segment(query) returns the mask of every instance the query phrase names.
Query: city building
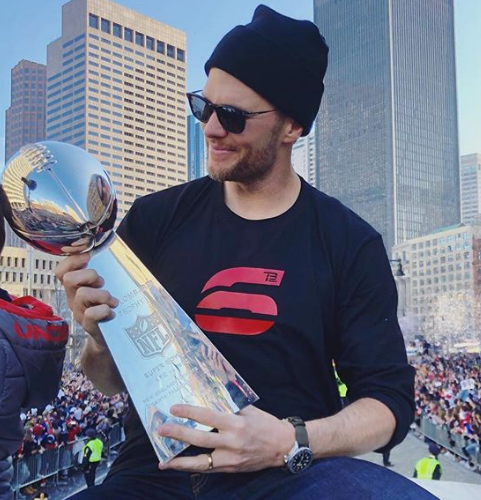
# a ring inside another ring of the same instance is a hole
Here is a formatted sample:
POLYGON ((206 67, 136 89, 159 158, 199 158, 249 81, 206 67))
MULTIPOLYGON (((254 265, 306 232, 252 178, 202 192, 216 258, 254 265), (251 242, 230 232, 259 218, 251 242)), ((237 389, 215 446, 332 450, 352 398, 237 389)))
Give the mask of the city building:
POLYGON ((137 197, 187 181, 187 143, 185 94, 186 90, 186 38, 184 32, 107 0, 72 0, 62 6, 62 33, 60 38, 49 44, 47 52, 47 119, 46 130, 48 139, 69 142, 84 148, 99 159, 111 177, 119 197, 119 221, 137 197))
POLYGON ((294 144, 292 152, 292 165, 296 172, 300 175, 310 184, 315 187, 319 187, 316 184, 317 177, 316 172, 316 157, 315 132, 313 129, 310 134, 304 137, 302 137, 294 144))
POLYGON ((206 175, 206 161, 207 161, 204 135, 201 123, 192 115, 189 115, 187 119, 188 154, 188 180, 193 180, 202 177, 206 175))
MULTIPOLYGON (((23 61, 12 70, 12 104, 7 113, 7 130, 6 159, 23 144, 44 139, 70 142, 87 150, 101 161, 115 184, 119 200, 119 221, 137 197, 183 182, 187 179, 187 134, 185 106, 186 76, 186 38, 183 32, 106 0, 73 0, 62 7, 62 36, 47 47, 47 66, 36 65, 35 81, 29 62, 23 61), (21 129, 40 131, 41 119, 43 134, 21 138, 21 129), (34 105, 40 105, 40 96, 43 100, 43 118, 37 113, 32 115, 34 105), (43 96, 41 92, 40 69, 43 69, 43 96), (33 90, 39 92, 34 103, 33 90), (34 118, 38 123, 32 126, 34 118)), ((63 289, 55 279, 53 272, 60 259, 29 248, 15 248, 10 245, 5 247, 0 260, 0 278, 5 288, 15 295, 31 294, 50 304, 56 312, 70 319, 63 289)), ((72 361, 79 351, 84 334, 73 322, 69 343, 72 361)))
POLYGON ((470 154, 461 156, 460 167, 460 188, 461 210, 461 222, 467 225, 473 224, 481 222, 481 154, 470 154))
POLYGON ((394 244, 420 236, 433 230, 460 222, 459 193, 459 168, 453 0, 348 0, 314 0, 314 19, 330 48, 324 95, 317 121, 318 188, 338 198, 374 226, 382 234, 388 253, 394 244))
POLYGON ((440 318, 439 301, 449 298, 462 297, 465 302, 467 297, 481 297, 481 226, 467 226, 463 224, 458 224, 450 227, 444 228, 424 236, 408 240, 393 247, 393 258, 401 259, 403 270, 407 278, 406 311, 417 318, 421 327, 427 328, 440 318))
MULTIPOLYGON (((22 146, 45 139, 46 86, 46 65, 26 60, 21 60, 11 71, 11 103, 5 114, 5 161, 7 162, 22 146)), ((5 242, 6 246, 21 247, 25 245, 21 239, 13 233, 7 225, 5 242)))
POLYGON ((46 65, 40 64, 22 59, 11 71, 11 105, 6 111, 5 134, 5 162, 24 145, 45 139, 45 117, 46 95, 46 65))
POLYGON ((62 286, 54 276, 54 271, 58 263, 63 257, 55 257, 31 248, 8 247, 4 247, 0 259, 0 281, 5 289, 11 294, 15 296, 31 295, 49 303, 55 308, 55 302, 61 300, 61 296, 64 296, 62 286))
MULTIPOLYGON (((6 113, 6 131, 5 158, 6 162, 24 145, 44 140, 46 136, 45 128, 46 112, 46 65, 25 60, 21 60, 11 71, 11 104, 6 113)), ((50 304, 57 313, 63 314, 67 310, 64 291, 54 277, 53 272, 60 259, 42 252, 36 251, 26 245, 6 224, 5 246, 0 256, 0 281, 5 289, 14 296, 32 295, 50 304), (62 303, 63 308, 57 307, 62 303)))

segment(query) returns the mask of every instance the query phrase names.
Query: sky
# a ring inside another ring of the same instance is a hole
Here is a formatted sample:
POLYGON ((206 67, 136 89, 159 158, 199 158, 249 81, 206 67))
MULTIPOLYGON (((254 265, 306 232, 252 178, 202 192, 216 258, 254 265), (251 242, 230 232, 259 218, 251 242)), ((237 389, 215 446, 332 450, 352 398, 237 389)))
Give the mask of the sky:
MULTIPOLYGON (((203 65, 222 36, 236 25, 248 23, 260 0, 117 0, 117 3, 180 29, 187 33, 188 81, 188 90, 202 89, 205 80, 203 65)), ((0 39, 0 166, 4 159, 5 111, 10 104, 10 71, 22 58, 46 64, 46 46, 61 35, 61 7, 67 0, 1 0, 2 33, 0 39)), ((455 0, 457 78, 460 154, 481 153, 481 0, 455 0)), ((300 19, 313 19, 313 0, 263 0, 263 3, 289 16, 300 19)))

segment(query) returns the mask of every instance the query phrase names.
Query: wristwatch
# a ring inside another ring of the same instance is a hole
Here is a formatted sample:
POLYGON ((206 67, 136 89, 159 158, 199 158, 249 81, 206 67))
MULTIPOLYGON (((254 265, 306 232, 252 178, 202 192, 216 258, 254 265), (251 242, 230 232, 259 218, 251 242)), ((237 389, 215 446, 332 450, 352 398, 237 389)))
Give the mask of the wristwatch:
POLYGON ((308 435, 304 421, 299 417, 289 417, 284 419, 293 425, 295 429, 295 442, 293 447, 284 457, 285 468, 292 474, 296 474, 304 471, 311 465, 313 458, 312 452, 309 446, 308 435))

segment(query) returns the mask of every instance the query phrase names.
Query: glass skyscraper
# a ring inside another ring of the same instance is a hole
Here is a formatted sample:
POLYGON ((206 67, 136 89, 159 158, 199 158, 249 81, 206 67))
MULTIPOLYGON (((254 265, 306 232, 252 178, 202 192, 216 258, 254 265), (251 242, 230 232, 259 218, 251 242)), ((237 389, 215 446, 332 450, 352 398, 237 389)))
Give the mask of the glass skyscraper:
POLYGON ((189 115, 187 119, 188 154, 188 180, 193 180, 206 175, 206 152, 204 134, 201 124, 193 115, 189 115))
POLYGON ((457 119, 453 0, 314 0, 314 19, 330 48, 329 66, 325 82, 326 89, 317 122, 318 170, 318 185, 321 190, 338 198, 370 223, 382 234, 388 251, 395 244, 460 221, 458 135, 457 119))

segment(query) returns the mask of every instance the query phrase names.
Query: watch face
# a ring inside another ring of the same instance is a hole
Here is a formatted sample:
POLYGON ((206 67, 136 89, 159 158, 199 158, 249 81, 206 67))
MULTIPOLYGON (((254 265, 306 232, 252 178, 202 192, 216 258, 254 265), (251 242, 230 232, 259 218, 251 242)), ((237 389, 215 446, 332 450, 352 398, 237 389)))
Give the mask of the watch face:
POLYGON ((312 451, 308 448, 300 448, 289 461, 288 465, 289 471, 295 474, 300 472, 308 468, 312 461, 312 451))

